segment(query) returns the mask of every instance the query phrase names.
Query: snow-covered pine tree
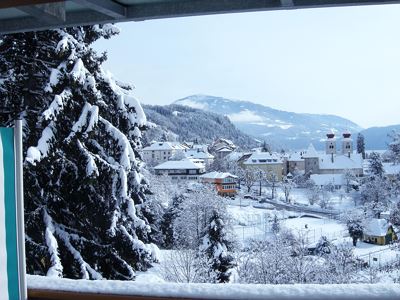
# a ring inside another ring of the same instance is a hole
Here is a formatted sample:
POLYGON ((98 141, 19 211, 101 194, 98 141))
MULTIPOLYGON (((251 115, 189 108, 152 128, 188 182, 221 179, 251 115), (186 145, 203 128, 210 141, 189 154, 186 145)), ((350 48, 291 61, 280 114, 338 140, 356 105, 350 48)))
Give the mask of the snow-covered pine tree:
POLYGON ((389 134, 390 139, 391 137, 391 141, 388 145, 388 146, 390 153, 390 157, 394 164, 396 164, 400 163, 400 131, 397 131, 393 130, 391 134, 389 134))
POLYGON ((102 25, 16 34, 3 36, 0 46, 0 98, 3 106, 11 109, 9 114, 0 116, 1 126, 11 126, 13 118, 22 118, 24 123, 24 155, 26 241, 27 273, 61 277, 95 279, 135 279, 135 270, 147 270, 155 259, 156 248, 152 243, 148 219, 152 214, 146 203, 147 184, 141 173, 141 160, 137 151, 140 146, 141 130, 147 121, 139 102, 131 96, 130 87, 117 81, 100 66, 106 59, 105 54, 99 56, 90 46, 98 38, 108 38, 117 33, 118 29, 111 25, 102 25))
POLYGON ((331 249, 333 246, 326 236, 321 236, 315 248, 315 254, 322 256, 327 255, 331 253, 331 249))
POLYGON ((359 220, 353 219, 355 220, 350 220, 347 222, 347 226, 349 234, 352 239, 353 243, 353 246, 356 246, 357 242, 357 240, 362 238, 363 236, 363 227, 361 221, 359 220))
POLYGON ((174 221, 178 216, 181 210, 180 206, 184 200, 184 196, 182 194, 178 194, 173 196, 172 200, 168 208, 165 212, 162 219, 160 226, 161 226, 161 231, 163 235, 163 244, 162 246, 166 249, 171 249, 175 246, 174 231, 174 221))
POLYGON ((382 177, 385 171, 383 166, 381 157, 378 152, 373 152, 370 154, 369 161, 369 170, 371 174, 371 175, 376 176, 382 177))
POLYGON ((357 153, 362 154, 363 159, 365 159, 365 142, 364 135, 360 133, 359 133, 357 137, 357 153))
POLYGON ((205 255, 208 259, 209 269, 210 267, 209 274, 213 281, 217 283, 225 283, 230 282, 232 269, 235 265, 233 256, 229 254, 233 247, 234 243, 230 238, 225 226, 224 218, 226 221, 226 217, 222 216, 220 211, 214 210, 209 220, 209 224, 207 226, 202 241, 203 242, 200 246, 200 253, 205 255))
POLYGON ((280 222, 276 214, 275 214, 272 222, 271 229, 274 234, 278 234, 281 228, 280 222))

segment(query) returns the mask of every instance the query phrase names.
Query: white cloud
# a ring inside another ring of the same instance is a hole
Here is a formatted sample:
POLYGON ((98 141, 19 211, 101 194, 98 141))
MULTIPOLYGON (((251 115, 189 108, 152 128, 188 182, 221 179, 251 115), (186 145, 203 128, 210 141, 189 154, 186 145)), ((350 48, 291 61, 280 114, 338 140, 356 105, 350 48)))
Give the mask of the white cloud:
POLYGON ((177 104, 187 106, 192 108, 206 110, 208 109, 208 105, 205 103, 201 103, 187 99, 183 99, 185 100, 179 100, 177 103, 177 104))
POLYGON ((264 118, 251 111, 247 110, 244 110, 238 113, 235 113, 227 115, 229 119, 233 122, 243 123, 258 122, 262 122, 264 118))

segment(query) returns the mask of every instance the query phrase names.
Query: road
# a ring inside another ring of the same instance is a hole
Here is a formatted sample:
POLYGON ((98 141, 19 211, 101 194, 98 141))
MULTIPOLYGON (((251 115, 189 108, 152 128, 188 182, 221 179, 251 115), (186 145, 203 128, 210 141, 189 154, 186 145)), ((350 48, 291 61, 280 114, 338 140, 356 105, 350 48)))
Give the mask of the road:
MULTIPOLYGON (((340 211, 336 210, 330 210, 317 208, 313 207, 296 205, 285 203, 275 201, 266 199, 264 203, 270 204, 272 205, 279 210, 283 210, 282 209, 290 211, 294 211, 302 213, 307 213, 319 215, 325 217, 334 217, 340 214, 340 211)), ((264 207, 262 203, 252 204, 253 207, 263 209, 271 209, 264 207)))

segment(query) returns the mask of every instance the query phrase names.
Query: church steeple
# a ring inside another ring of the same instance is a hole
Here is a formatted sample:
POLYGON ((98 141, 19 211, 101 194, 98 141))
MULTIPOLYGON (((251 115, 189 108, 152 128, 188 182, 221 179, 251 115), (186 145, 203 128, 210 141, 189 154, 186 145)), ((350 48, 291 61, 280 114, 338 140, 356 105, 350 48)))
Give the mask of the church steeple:
POLYGON ((342 145, 342 154, 350 156, 350 155, 353 151, 353 141, 351 137, 351 133, 348 132, 344 132, 343 134, 342 145))
POLYGON ((336 154, 336 141, 335 134, 332 132, 333 133, 329 133, 325 136, 327 136, 326 145, 326 154, 336 154))

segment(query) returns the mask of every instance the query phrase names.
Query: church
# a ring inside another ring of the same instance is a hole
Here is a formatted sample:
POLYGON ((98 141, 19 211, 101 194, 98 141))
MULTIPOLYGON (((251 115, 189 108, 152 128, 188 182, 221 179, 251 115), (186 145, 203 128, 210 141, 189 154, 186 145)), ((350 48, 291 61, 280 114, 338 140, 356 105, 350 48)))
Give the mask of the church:
POLYGON ((344 174, 349 171, 354 175, 358 177, 363 175, 363 159, 361 154, 353 152, 353 141, 349 132, 344 132, 341 139, 341 151, 338 151, 337 146, 337 140, 334 133, 328 133, 325 143, 325 153, 321 153, 317 152, 311 143, 303 157, 305 162, 305 173, 309 176, 313 174, 344 174))

